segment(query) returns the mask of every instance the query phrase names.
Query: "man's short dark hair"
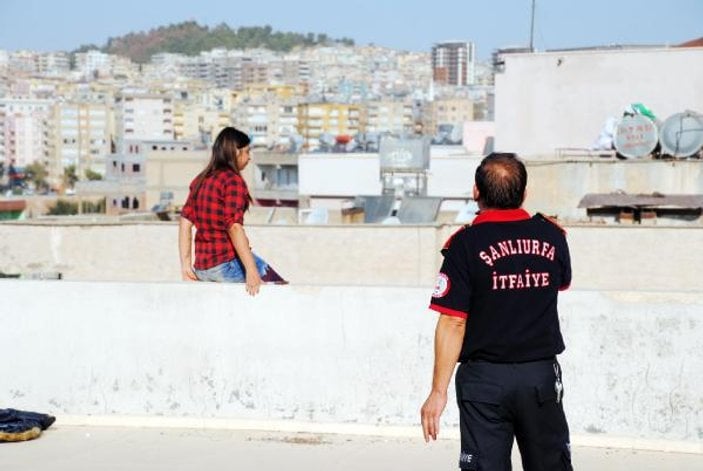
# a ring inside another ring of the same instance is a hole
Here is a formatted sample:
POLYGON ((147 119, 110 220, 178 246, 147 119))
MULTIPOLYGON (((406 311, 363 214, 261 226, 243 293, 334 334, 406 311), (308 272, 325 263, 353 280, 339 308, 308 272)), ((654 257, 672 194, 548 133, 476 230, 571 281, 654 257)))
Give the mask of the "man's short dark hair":
POLYGON ((475 174, 475 182, 479 192, 479 198, 484 207, 496 209, 515 209, 520 207, 523 201, 527 182, 527 173, 524 165, 515 153, 491 153, 482 160, 475 174))

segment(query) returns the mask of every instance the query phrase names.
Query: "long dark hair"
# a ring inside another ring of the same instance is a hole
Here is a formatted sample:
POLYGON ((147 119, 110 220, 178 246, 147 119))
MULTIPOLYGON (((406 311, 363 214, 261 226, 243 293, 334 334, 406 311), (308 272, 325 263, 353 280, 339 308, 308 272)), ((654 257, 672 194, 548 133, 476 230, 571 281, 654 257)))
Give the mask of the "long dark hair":
POLYGON ((197 194, 205 178, 221 170, 228 169, 240 176, 240 172, 235 162, 235 157, 238 150, 247 147, 250 143, 250 139, 247 134, 233 127, 225 127, 218 135, 213 144, 211 157, 209 162, 205 169, 196 177, 196 183, 192 191, 193 194, 197 194))

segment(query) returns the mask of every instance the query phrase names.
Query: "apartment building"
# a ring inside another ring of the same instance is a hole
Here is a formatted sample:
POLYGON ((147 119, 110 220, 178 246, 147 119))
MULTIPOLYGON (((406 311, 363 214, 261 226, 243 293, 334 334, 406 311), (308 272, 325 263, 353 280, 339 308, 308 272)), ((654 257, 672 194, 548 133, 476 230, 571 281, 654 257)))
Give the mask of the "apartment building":
POLYGON ((401 101, 397 100, 381 100, 377 101, 370 101, 365 103, 364 120, 364 127, 366 132, 371 133, 379 133, 388 132, 396 134, 402 134, 414 132, 415 128, 415 115, 413 102, 410 100, 401 101))
POLYGON ((210 149, 199 142, 185 141, 162 140, 160 141, 144 141, 132 144, 135 150, 144 155, 144 165, 142 169, 145 187, 145 208, 148 210, 165 199, 169 199, 175 206, 182 206, 187 198, 190 184, 194 177, 205 168, 209 160, 210 154, 210 149))
POLYGON ((174 100, 169 95, 144 93, 137 91, 122 91, 115 97, 115 123, 117 142, 118 147, 127 140, 161 140, 174 138, 174 100))
POLYGON ((177 101, 174 103, 173 126, 173 135, 175 140, 191 140, 200 141, 207 145, 212 143, 222 128, 231 125, 231 118, 229 110, 219 109, 197 103, 186 101, 177 101))
POLYGON ((37 72, 37 59, 38 53, 26 50, 11 51, 8 56, 8 69, 17 74, 33 74, 37 72))
POLYGON ((247 86, 238 96, 237 100, 232 109, 232 120, 234 125, 241 128, 250 134, 254 147, 279 148, 287 148, 290 144, 290 139, 297 135, 298 123, 298 103, 305 85, 286 84, 282 85, 255 84, 247 86))
POLYGON ((6 50, 2 49, 0 49, 0 71, 4 71, 7 69, 9 62, 10 53, 6 50))
POLYGON ((50 117, 53 104, 51 100, 25 98, 2 98, 0 102, 0 160, 7 163, 14 161, 15 166, 22 167, 38 161, 48 163, 52 150, 50 117))
POLYGON ((296 85, 310 82, 311 66, 309 62, 293 58, 285 58, 275 61, 270 64, 270 74, 269 78, 272 84, 294 84, 296 85))
POLYGON ((452 97, 436 99, 426 104, 424 116, 424 132, 428 135, 436 135, 440 132, 446 132, 442 126, 449 125, 456 130, 458 141, 463 131, 463 122, 474 120, 474 103, 470 98, 452 97))
POLYGON ((353 136, 362 131, 361 114, 362 106, 353 104, 321 102, 323 103, 301 103, 298 107, 298 132, 302 137, 304 150, 314 150, 320 147, 320 139, 323 135, 340 136, 353 136))
POLYGON ((276 147, 285 148, 298 133, 298 107, 297 100, 278 99, 274 97, 267 100, 262 97, 253 97, 242 101, 235 107, 232 117, 234 125, 246 131, 252 139, 252 147, 263 147, 271 149, 276 147))
POLYGON ((440 84, 460 86, 472 85, 475 81, 475 48, 473 42, 452 41, 434 44, 432 48, 432 60, 433 80, 440 84))
POLYGON ((62 174, 64 168, 70 165, 75 166, 79 178, 84 178, 88 169, 99 173, 103 172, 102 164, 104 156, 110 154, 116 137, 113 107, 103 103, 86 101, 69 101, 56 103, 53 110, 53 118, 54 156, 49 172, 57 176, 62 174))
POLYGON ((53 52, 41 54, 37 57, 37 71, 40 75, 56 77, 60 77, 66 75, 70 69, 70 59, 68 53, 64 52, 53 52))
POLYGON ((110 55, 96 50, 91 50, 89 51, 75 54, 75 67, 82 77, 88 78, 92 77, 107 76, 111 74, 111 59, 110 55))

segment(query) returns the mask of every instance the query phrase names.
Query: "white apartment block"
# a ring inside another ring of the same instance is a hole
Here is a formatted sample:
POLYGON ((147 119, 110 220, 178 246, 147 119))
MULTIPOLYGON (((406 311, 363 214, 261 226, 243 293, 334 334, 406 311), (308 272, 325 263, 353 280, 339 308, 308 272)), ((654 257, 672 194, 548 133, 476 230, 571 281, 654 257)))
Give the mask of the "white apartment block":
POLYGON ((279 147, 286 148, 297 135, 298 125, 298 106, 295 100, 280 102, 274 105, 272 111, 272 120, 273 124, 269 136, 275 147, 279 147))
POLYGON ((287 148, 297 135, 298 129, 298 106, 295 100, 272 100, 268 101, 258 100, 253 102, 243 103, 235 112, 235 125, 240 126, 252 137, 252 146, 256 147, 277 148, 287 148))
POLYGON ((38 53, 32 51, 22 50, 9 52, 8 69, 15 73, 33 74, 37 72, 37 59, 38 53))
POLYGON ((64 52, 54 52, 50 53, 40 54, 37 59, 37 72, 41 75, 55 77, 60 77, 66 75, 70 69, 70 62, 69 55, 64 52))
POLYGON ((26 98, 5 98, 0 100, 0 160, 8 163, 14 161, 16 166, 23 167, 36 161, 47 162, 50 156, 51 148, 50 136, 52 132, 49 122, 52 101, 26 98))
POLYGON ((0 70, 6 70, 18 75, 40 75, 54 77, 60 77, 69 73, 70 67, 70 62, 68 53, 64 52, 54 52, 42 53, 31 51, 22 50, 12 52, 4 50, 0 50, 0 70))
POLYGON ((122 92, 115 97, 115 125, 118 148, 127 140, 169 140, 174 138, 174 101, 170 96, 135 92, 122 92))
POLYGON ((98 77, 118 76, 131 77, 135 75, 139 67, 128 58, 104 53, 96 50, 92 50, 84 53, 77 53, 75 56, 75 67, 80 76, 87 79, 98 77))
POLYGON ((269 115, 269 105, 264 99, 257 99, 256 100, 246 101, 241 103, 235 107, 233 117, 234 125, 248 133, 251 139, 251 147, 268 147, 271 143, 269 139, 269 124, 273 125, 272 121, 269 115))

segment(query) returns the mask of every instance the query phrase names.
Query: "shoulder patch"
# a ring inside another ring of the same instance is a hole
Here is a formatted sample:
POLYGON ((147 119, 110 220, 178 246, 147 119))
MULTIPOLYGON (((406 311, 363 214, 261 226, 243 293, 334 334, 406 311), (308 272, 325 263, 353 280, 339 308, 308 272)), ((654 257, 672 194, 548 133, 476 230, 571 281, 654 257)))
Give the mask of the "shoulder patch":
POLYGON ((558 228, 562 233, 566 234, 566 230, 557 222, 557 218, 552 216, 548 216, 541 213, 536 213, 536 216, 540 218, 540 219, 548 222, 552 224, 558 228))
POLYGON ((435 287, 432 294, 432 298, 442 298, 447 294, 450 289, 451 285, 450 280, 446 274, 440 272, 437 277, 435 287))
POLYGON ((443 246, 442 250, 445 250, 449 248, 454 238, 461 232, 465 230, 468 226, 469 225, 464 225, 453 233, 446 241, 443 246))

